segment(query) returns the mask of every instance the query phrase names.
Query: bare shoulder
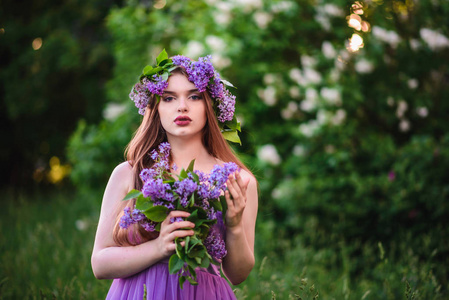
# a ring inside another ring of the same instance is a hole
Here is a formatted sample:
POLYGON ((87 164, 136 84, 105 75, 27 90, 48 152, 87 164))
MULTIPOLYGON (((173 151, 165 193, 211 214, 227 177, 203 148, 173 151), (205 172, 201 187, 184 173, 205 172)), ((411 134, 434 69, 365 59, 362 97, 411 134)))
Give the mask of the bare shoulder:
POLYGON ((240 172, 240 174, 243 180, 248 180, 249 177, 249 185, 257 186, 257 181, 253 174, 243 169, 241 169, 240 172))
POLYGON ((125 162, 121 163, 115 167, 110 177, 108 185, 112 184, 112 185, 121 187, 124 189, 129 190, 133 185, 133 169, 129 162, 125 161, 125 162))

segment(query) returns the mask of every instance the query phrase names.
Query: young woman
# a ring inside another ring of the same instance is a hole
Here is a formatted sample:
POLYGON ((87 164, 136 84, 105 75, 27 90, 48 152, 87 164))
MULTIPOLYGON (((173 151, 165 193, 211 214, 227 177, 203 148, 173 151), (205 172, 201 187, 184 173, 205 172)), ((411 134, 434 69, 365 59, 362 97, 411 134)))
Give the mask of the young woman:
MULTIPOLYGON (((257 183, 253 175, 232 152, 221 132, 227 122, 233 120, 235 97, 231 95, 210 62, 210 57, 204 57, 195 62, 183 56, 176 56, 172 59, 159 55, 157 69, 145 68, 147 75, 143 74, 139 83, 134 86, 130 96, 144 116, 141 124, 127 148, 126 161, 117 166, 111 175, 104 194, 92 257, 93 271, 97 279, 114 279, 106 299, 142 299, 146 293, 147 299, 235 299, 233 292, 215 264, 206 269, 197 268, 197 286, 186 282, 182 290, 179 286, 177 275, 168 273, 168 259, 175 251, 174 238, 194 235, 194 224, 186 220, 190 213, 172 210, 161 224, 160 232, 148 232, 136 224, 124 230, 119 225, 125 206, 134 206, 135 201, 121 201, 131 189, 141 189, 143 184, 139 176, 142 169, 151 167, 154 163, 149 154, 163 142, 167 142, 171 145, 170 162, 178 166, 177 170, 187 167, 191 160, 195 158, 195 169, 208 174, 215 166, 228 162, 235 162, 241 169, 228 177, 225 196, 228 207, 225 218, 225 224, 217 225, 224 236, 227 254, 221 262, 222 271, 232 284, 239 284, 246 279, 254 265, 254 246, 255 226, 258 204, 257 183), (180 222, 170 222, 174 218, 183 218, 180 222)), ((236 132, 228 129, 235 140, 236 132)))

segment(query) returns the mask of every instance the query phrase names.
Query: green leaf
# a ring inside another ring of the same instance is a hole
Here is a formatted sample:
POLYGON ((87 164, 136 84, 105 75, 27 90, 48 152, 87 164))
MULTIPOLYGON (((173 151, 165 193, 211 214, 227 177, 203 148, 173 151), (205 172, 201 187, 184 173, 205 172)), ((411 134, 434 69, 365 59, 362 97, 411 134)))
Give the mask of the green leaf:
POLYGON ((163 80, 167 81, 169 76, 169 73, 168 72, 164 72, 161 77, 162 77, 163 80))
POLYGON ((135 189, 132 189, 125 197, 122 201, 126 201, 137 197, 142 194, 142 192, 135 189))
POLYGON ((136 209, 143 211, 145 211, 153 207, 153 203, 150 198, 145 198, 142 193, 141 195, 139 195, 136 201, 136 209))
POLYGON ((193 268, 189 265, 188 266, 187 265, 188 269, 189 272, 195 280, 197 279, 197 275, 195 269, 193 268))
POLYGON ((145 75, 148 75, 153 69, 153 67, 149 65, 145 66, 142 73, 145 75))
POLYGON ((172 274, 176 273, 180 271, 184 264, 184 260, 183 262, 176 254, 174 254, 170 257, 169 262, 169 273, 172 274))
POLYGON ((189 172, 193 172, 195 160, 194 158, 190 163, 186 171, 189 172))
POLYGON ((187 256, 185 256, 184 259, 187 264, 189 268, 189 270, 192 269, 194 269, 200 265, 196 262, 196 260, 187 256))
POLYGON ((181 289, 183 289, 183 285, 186 280, 186 276, 180 276, 179 279, 179 285, 181 289))
MULTIPOLYGON (((204 245, 203 245, 195 247, 193 250, 192 250, 187 253, 188 257, 193 258, 199 257, 200 258, 204 257, 206 250, 204 245)), ((199 264, 201 263, 200 261, 199 264)))
POLYGON ((199 242, 200 244, 200 240, 199 240, 193 236, 190 241, 190 247, 187 252, 191 251, 199 242))
POLYGON ((198 221, 198 208, 196 209, 191 213, 189 217, 187 217, 187 220, 192 222, 194 223, 197 219, 198 221))
POLYGON ((226 80, 222 79, 221 80, 221 81, 224 85, 232 87, 237 89, 233 84, 226 80))
POLYGON ((156 59, 157 65, 160 65, 161 62, 167 59, 168 59, 168 55, 165 49, 165 47, 157 57, 156 59))
POLYGON ((187 253, 189 245, 190 239, 191 239, 190 236, 187 236, 185 239, 185 243, 184 248, 186 253, 187 253))
POLYGON ((164 206, 161 206, 157 205, 159 206, 154 206, 143 212, 147 218, 153 221, 158 222, 162 222, 167 216, 168 208, 164 206))
POLYGON ((165 59, 158 64, 158 65, 162 67, 167 68, 167 66, 166 66, 170 61, 170 59, 165 59))
POLYGON ((210 260, 208 256, 205 256, 202 260, 200 267, 203 268, 208 268, 210 264, 210 260))
POLYGON ((194 196, 195 194, 193 193, 190 198, 189 201, 189 202, 188 206, 191 207, 195 204, 195 200, 194 202, 195 198, 194 196))
POLYGON ((238 121, 235 115, 234 115, 232 120, 230 121, 225 122, 224 125, 228 127, 228 128, 232 130, 236 130, 241 131, 241 125, 238 121))
POLYGON ((222 206, 223 210, 222 211, 223 222, 225 222, 226 212, 228 207, 227 204, 225 196, 220 196, 220 202, 222 206))
POLYGON ((182 238, 177 237, 176 239, 175 237, 175 248, 177 256, 181 259, 183 259, 185 258, 185 254, 184 254, 182 245, 181 244, 182 238))
POLYGON ((152 71, 152 75, 158 73, 164 69, 161 67, 155 67, 152 71))
POLYGON ((213 200, 209 201, 209 204, 217 211, 222 211, 223 208, 221 202, 216 200, 213 200))
POLYGON ((186 171, 187 170, 182 169, 179 176, 177 176, 181 179, 179 180, 182 180, 188 177, 188 175, 186 171))
POLYGON ((189 173, 192 174, 194 182, 195 181, 198 185, 199 183, 199 176, 194 172, 189 173))
POLYGON ((193 285, 198 285, 197 281, 196 281, 192 278, 189 276, 186 277, 190 284, 193 285))
POLYGON ((233 131, 223 131, 222 133, 224 138, 229 141, 235 143, 241 144, 242 146, 241 141, 236 130, 231 130, 233 131))

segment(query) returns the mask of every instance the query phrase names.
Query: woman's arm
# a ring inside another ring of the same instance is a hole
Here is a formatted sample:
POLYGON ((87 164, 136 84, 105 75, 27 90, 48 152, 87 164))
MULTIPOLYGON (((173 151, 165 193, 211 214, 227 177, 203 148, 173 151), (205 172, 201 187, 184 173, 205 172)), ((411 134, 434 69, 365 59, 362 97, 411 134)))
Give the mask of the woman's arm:
POLYGON ((115 244, 112 233, 116 222, 117 206, 126 195, 133 185, 133 172, 131 167, 126 161, 115 168, 109 180, 104 195, 101 210, 91 261, 93 271, 96 278, 101 279, 124 278, 137 273, 143 270, 174 253, 175 247, 173 240, 177 237, 181 237, 189 235, 193 235, 193 230, 176 230, 185 227, 194 227, 193 223, 187 221, 170 223, 170 218, 177 217, 188 217, 190 213, 178 211, 172 211, 162 223, 159 237, 155 239, 136 246, 131 246, 121 247, 115 244))
POLYGON ((251 271, 255 263, 254 250, 255 225, 257 216, 258 202, 257 183, 254 177, 244 170, 235 173, 235 177, 231 175, 227 183, 228 191, 224 194, 227 200, 228 206, 226 217, 226 242, 227 254, 223 260, 223 271, 232 284, 236 285, 244 281, 251 271))

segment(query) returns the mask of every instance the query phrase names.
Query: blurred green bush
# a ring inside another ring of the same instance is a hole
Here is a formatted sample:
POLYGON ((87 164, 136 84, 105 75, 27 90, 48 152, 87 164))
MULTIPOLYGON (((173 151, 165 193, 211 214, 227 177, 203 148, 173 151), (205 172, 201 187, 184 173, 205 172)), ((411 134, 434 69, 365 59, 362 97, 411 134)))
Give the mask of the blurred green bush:
MULTIPOLYGON (((146 7, 131 1, 126 8, 112 10, 108 17, 108 27, 113 36, 116 65, 114 76, 108 84, 108 93, 111 103, 124 103, 124 113, 97 126, 89 126, 81 122, 71 141, 69 152, 74 164, 73 178, 79 186, 103 187, 111 170, 122 157, 122 151, 140 120, 127 95, 130 88, 137 80, 143 66, 153 62, 155 55, 164 47, 171 56, 179 53, 193 57, 211 54, 222 75, 237 86, 237 115, 243 124, 242 147, 235 148, 245 157, 260 182, 259 236, 265 236, 264 230, 274 230, 288 239, 298 235, 305 245, 317 249, 334 248, 337 252, 342 241, 351 247, 349 256, 355 260, 348 267, 352 277, 370 268, 370 262, 360 256, 365 246, 376 244, 392 245, 406 235, 413 236, 406 241, 418 258, 445 265, 449 263, 449 247, 445 239, 448 234, 448 204, 449 180, 446 175, 449 162, 449 124, 446 120, 449 110, 449 38, 449 3, 445 1, 306 1, 210 1, 169 2, 163 7, 146 7), (430 248, 437 254, 431 257, 430 248)), ((448 268, 436 268, 432 270, 447 294, 448 268)), ((282 244, 258 245, 282 253, 282 244)), ((403 249, 397 247, 395 255, 399 258, 403 249)))

